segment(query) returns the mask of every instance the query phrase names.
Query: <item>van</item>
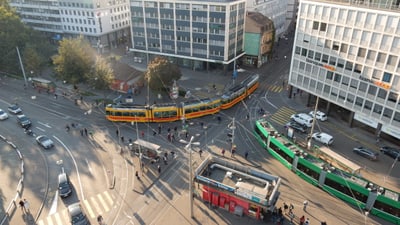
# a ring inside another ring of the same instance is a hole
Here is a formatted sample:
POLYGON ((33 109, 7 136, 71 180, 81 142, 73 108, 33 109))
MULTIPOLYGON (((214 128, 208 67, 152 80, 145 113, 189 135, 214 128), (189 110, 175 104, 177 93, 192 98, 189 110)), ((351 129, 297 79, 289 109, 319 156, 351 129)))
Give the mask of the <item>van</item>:
POLYGON ((300 114, 295 114, 290 117, 291 119, 300 124, 308 127, 311 127, 313 123, 313 119, 309 114, 303 113, 298 113, 300 114))
POLYGON ((333 137, 330 135, 326 133, 320 132, 316 132, 318 133, 314 133, 312 136, 313 139, 323 144, 327 145, 331 145, 333 142, 333 137))
POLYGON ((65 198, 71 195, 72 191, 69 180, 68 175, 64 172, 63 172, 59 174, 58 179, 58 183, 59 193, 60 197, 65 198))

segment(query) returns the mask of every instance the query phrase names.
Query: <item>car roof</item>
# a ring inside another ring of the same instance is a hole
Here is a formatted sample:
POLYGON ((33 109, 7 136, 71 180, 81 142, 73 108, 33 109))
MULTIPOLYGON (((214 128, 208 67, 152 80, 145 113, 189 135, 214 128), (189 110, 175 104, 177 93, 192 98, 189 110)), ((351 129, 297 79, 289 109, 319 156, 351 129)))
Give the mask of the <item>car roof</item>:
POLYGON ((68 210, 71 216, 74 216, 79 214, 83 212, 82 211, 81 207, 79 203, 74 203, 68 206, 68 210))

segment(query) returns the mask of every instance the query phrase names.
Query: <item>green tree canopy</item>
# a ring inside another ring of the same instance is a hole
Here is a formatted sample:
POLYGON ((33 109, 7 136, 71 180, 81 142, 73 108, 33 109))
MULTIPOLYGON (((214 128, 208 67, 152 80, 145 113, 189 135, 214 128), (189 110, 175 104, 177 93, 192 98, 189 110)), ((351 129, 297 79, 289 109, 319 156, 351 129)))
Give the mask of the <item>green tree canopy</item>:
POLYGON ((105 59, 100 56, 97 56, 96 59, 95 65, 93 69, 92 73, 89 74, 88 81, 92 84, 94 88, 101 90, 107 90, 110 86, 114 80, 114 74, 113 70, 110 65, 105 59))
POLYGON ((170 63, 167 58, 159 56, 155 58, 148 64, 147 72, 146 70, 145 74, 145 78, 148 82, 149 83, 149 87, 153 90, 161 90, 168 87, 172 86, 174 80, 178 80, 180 79, 182 75, 180 69, 177 65, 170 63))
POLYGON ((59 43, 58 54, 52 57, 55 66, 55 70, 59 78, 68 82, 74 84, 87 81, 89 77, 91 77, 90 73, 92 72, 92 66, 95 62, 95 56, 96 54, 94 50, 90 45, 90 43, 81 36, 73 39, 64 39, 59 43))

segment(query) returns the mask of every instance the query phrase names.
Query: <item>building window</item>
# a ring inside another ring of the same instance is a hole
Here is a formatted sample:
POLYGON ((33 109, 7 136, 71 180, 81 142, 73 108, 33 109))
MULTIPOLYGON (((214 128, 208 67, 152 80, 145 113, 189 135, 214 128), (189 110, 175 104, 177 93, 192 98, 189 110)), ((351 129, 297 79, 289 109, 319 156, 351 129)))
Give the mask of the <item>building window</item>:
POLYGON ((354 101, 355 96, 351 94, 348 94, 346 101, 351 103, 355 102, 354 101))
POLYGON ((385 108, 383 113, 383 117, 384 116, 390 119, 392 116, 393 112, 394 111, 388 108, 385 108))
POLYGON ((339 49, 340 43, 336 41, 334 41, 332 46, 332 50, 339 51, 339 49))
POLYGON ((313 59, 314 55, 314 51, 310 50, 309 50, 308 54, 308 58, 313 59))
POLYGON ((307 56, 307 49, 303 48, 302 51, 302 56, 307 56))
POLYGON ((377 90, 377 87, 376 87, 372 85, 370 85, 368 89, 368 93, 372 95, 375 95, 377 90))
POLYGON ((327 24, 325 23, 321 23, 320 26, 320 31, 321 31, 325 32, 326 30, 327 24))
POLYGON ((373 112, 380 114, 382 113, 382 111, 383 107, 381 105, 377 104, 376 105, 375 103, 373 112))
POLYGON ((325 85, 324 88, 324 92, 327 94, 329 94, 330 90, 330 86, 329 85, 325 85))
POLYGON ((333 78, 333 72, 331 71, 327 71, 327 76, 326 76, 328 80, 332 80, 333 78))
POLYGON ((369 50, 367 55, 367 59, 370 60, 375 60, 376 55, 376 51, 370 50, 369 50))
POLYGON ((335 74, 334 81, 340 83, 341 79, 341 75, 336 73, 335 74))
POLYGON ((340 68, 344 68, 345 61, 342 59, 338 59, 337 66, 340 68))
POLYGON ((296 54, 300 55, 301 49, 300 47, 296 46, 295 50, 295 54, 296 54))
POLYGON ((327 63, 328 63, 329 56, 324 54, 322 58, 322 62, 327 63))
POLYGON ((340 52, 345 53, 347 53, 348 49, 348 44, 346 44, 342 43, 341 46, 340 52))
POLYGON ((354 72, 357 73, 361 74, 362 66, 361 64, 355 64, 354 68, 354 72))
POLYGON ((360 82, 359 89, 360 91, 365 92, 366 92, 367 86, 368 85, 364 82, 360 82))
POLYGON ((348 86, 350 78, 345 76, 343 76, 342 79, 342 84, 348 86))
POLYGON ((357 56, 360 57, 365 57, 366 53, 366 49, 364 48, 359 48, 357 56))
POLYGON ((397 59, 398 57, 393 55, 389 55, 387 63, 387 65, 393 66, 393 68, 396 64, 397 59))
POLYGON ((384 72, 384 74, 382 80, 384 82, 390 83, 391 82, 392 74, 387 72, 384 72))
POLYGON ((318 30, 319 26, 319 22, 315 21, 313 23, 313 28, 314 30, 318 30))
POLYGON ((397 102, 398 94, 394 92, 390 92, 388 97, 388 101, 390 101, 394 103, 396 103, 397 102))
POLYGON ((384 63, 386 58, 386 54, 384 53, 378 53, 378 57, 377 57, 376 61, 380 63, 384 63))
POLYGON ((357 97, 356 100, 355 105, 358 105, 356 106, 362 107, 363 103, 363 99, 361 97, 357 97))
POLYGON ((315 60, 320 61, 321 59, 321 53, 316 52, 315 55, 315 60))
POLYGON ((346 62, 346 66, 345 69, 351 71, 352 71, 353 67, 353 64, 350 62, 346 62))
POLYGON ((399 112, 395 112, 393 119, 395 121, 400 122, 400 113, 399 112))
POLYGON ((381 88, 379 88, 378 95, 378 97, 383 99, 384 101, 386 99, 387 95, 387 91, 381 88))
POLYGON ((364 106, 365 109, 370 110, 372 109, 372 102, 367 100, 366 99, 364 106))
POLYGON ((329 62, 329 64, 335 66, 336 64, 336 58, 331 56, 329 62))

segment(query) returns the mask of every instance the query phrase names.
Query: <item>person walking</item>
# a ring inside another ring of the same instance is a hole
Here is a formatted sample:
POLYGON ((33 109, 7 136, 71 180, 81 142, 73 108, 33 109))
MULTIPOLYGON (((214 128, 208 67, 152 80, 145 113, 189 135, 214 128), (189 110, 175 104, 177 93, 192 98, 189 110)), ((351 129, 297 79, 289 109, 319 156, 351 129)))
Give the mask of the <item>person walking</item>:
POLYGON ((157 165, 158 173, 161 174, 161 166, 159 165, 157 165))
POLYGON ((24 201, 21 199, 19 202, 19 206, 20 206, 23 213, 25 213, 24 201))
POLYGON ((84 130, 85 136, 88 136, 88 131, 85 127, 84 130))
POLYGON ((289 213, 290 224, 293 224, 293 221, 295 217, 294 213, 291 211, 289 213))
POLYGON ((299 220, 299 225, 304 225, 305 220, 305 216, 303 215, 299 220))
POLYGON ((249 153, 247 152, 249 151, 246 151, 244 156, 245 156, 246 161, 249 153))
POLYGON ((29 212, 30 211, 29 207, 30 209, 30 204, 25 198, 24 201, 24 208, 25 212, 29 212))
POLYGON ((116 136, 119 137, 119 130, 117 128, 116 132, 116 136))
POLYGON ((158 134, 161 134, 161 128, 162 130, 161 124, 158 124, 158 134))
POLYGON ((224 158, 225 150, 226 149, 222 149, 221 153, 224 158))
POLYGON ((308 201, 306 199, 303 203, 303 210, 306 211, 308 205, 308 201))
POLYGON ((200 157, 202 157, 202 152, 203 152, 200 148, 199 153, 200 157))
POLYGON ((139 180, 140 180, 139 172, 137 170, 135 173, 136 178, 139 180))

